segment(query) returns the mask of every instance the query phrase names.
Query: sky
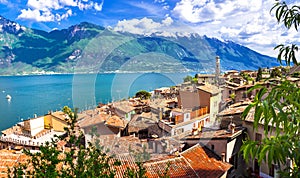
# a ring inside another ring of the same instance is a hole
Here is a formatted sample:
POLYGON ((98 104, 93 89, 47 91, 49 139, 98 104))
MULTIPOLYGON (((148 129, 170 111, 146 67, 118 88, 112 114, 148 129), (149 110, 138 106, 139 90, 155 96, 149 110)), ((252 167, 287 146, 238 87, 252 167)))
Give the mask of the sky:
MULTIPOLYGON (((159 34, 162 36, 172 36, 175 34, 187 35, 191 33, 217 38, 222 41, 232 41, 247 47, 260 53, 271 56, 276 57, 277 52, 272 49, 279 44, 288 44, 295 43, 300 45, 300 33, 293 29, 287 30, 281 25, 277 23, 273 13, 269 12, 276 0, 145 0, 141 1, 137 0, 0 0, 0 15, 16 22, 24 26, 47 31, 66 28, 70 26, 84 21, 111 28, 117 31, 149 35, 153 33, 159 34)), ((295 4, 300 5, 300 0, 287 0, 287 4, 295 4)))

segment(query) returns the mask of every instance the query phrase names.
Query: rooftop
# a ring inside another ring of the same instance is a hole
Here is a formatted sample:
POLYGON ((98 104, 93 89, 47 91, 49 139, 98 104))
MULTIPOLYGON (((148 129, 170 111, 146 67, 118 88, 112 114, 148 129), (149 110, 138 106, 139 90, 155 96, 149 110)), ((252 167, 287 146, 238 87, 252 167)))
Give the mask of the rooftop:
POLYGON ((6 135, 7 136, 2 135, 0 138, 1 141, 9 142, 14 143, 17 145, 25 145, 34 146, 38 146, 45 143, 46 141, 51 142, 51 139, 54 138, 54 135, 61 135, 65 133, 63 132, 58 132, 51 130, 47 130, 47 132, 43 132, 43 134, 36 138, 31 138, 26 136, 20 135, 14 133, 6 135))
POLYGON ((199 89, 212 94, 213 95, 220 93, 221 91, 217 86, 211 85, 205 85, 197 87, 199 89))
POLYGON ((190 140, 197 139, 220 139, 235 138, 236 136, 241 134, 244 129, 243 127, 236 127, 234 130, 234 132, 229 131, 231 130, 225 129, 220 129, 216 130, 212 129, 209 129, 205 131, 205 128, 203 128, 203 131, 196 135, 190 135, 184 138, 185 139, 192 139, 190 140))
POLYGON ((214 177, 220 177, 226 173, 231 167, 231 165, 227 163, 220 161, 220 158, 208 149, 197 144, 196 145, 181 153, 180 153, 178 157, 170 157, 162 160, 145 162, 144 166, 147 171, 146 176, 151 178, 152 177, 159 177, 159 175, 163 175, 168 164, 170 165, 168 172, 167 172, 170 177, 209 177, 207 178, 214 177))
POLYGON ((68 118, 67 114, 63 113, 65 112, 60 111, 56 111, 56 112, 51 113, 51 115, 63 121, 64 121, 68 118))
POLYGON ((16 151, 10 150, 0 150, 0 177, 6 177, 7 175, 7 167, 11 168, 15 166, 19 163, 25 163, 28 158, 25 154, 21 153, 17 153, 16 151))
POLYGON ((245 106, 231 107, 226 109, 219 113, 218 116, 223 116, 232 115, 239 114, 243 113, 247 106, 248 105, 243 105, 245 106))
POLYGON ((104 122, 109 116, 109 115, 103 112, 102 112, 98 114, 89 115, 87 114, 82 120, 78 121, 79 126, 82 128, 87 127, 89 126, 98 124, 104 122))
POLYGON ((121 118, 115 115, 110 117, 105 121, 105 125, 115 127, 120 128, 122 129, 126 127, 127 123, 126 124, 125 120, 121 119, 121 118))
POLYGON ((127 113, 135 109, 134 105, 132 104, 135 104, 129 101, 125 100, 125 101, 114 102, 112 103, 113 107, 122 111, 126 113, 127 113))

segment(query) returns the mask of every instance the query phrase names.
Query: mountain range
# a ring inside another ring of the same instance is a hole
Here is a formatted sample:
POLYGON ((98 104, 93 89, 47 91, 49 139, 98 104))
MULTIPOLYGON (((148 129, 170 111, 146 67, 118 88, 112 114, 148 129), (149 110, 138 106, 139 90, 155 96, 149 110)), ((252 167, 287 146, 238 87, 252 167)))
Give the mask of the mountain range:
POLYGON ((138 35, 126 32, 117 32, 110 28, 105 28, 101 26, 86 22, 71 26, 67 29, 55 30, 49 32, 25 27, 17 23, 0 16, 0 75, 19 75, 39 73, 67 73, 124 72, 184 72, 213 73, 215 68, 215 57, 220 55, 221 63, 221 70, 256 70, 260 67, 271 67, 279 65, 276 59, 265 55, 260 54, 248 48, 230 41, 221 41, 215 38, 211 38, 193 33, 187 34, 175 33, 171 35, 166 35, 157 33, 149 35, 138 35))

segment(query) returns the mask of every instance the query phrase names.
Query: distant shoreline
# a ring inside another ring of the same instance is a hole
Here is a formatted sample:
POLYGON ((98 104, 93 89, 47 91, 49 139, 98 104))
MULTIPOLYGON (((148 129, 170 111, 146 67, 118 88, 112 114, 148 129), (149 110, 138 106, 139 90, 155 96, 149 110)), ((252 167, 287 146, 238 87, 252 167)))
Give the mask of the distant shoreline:
POLYGON ((104 74, 139 74, 143 73, 148 74, 154 73, 152 74, 160 74, 158 73, 165 74, 174 74, 178 73, 183 74, 193 74, 200 73, 195 71, 179 72, 156 72, 144 71, 128 72, 130 71, 123 72, 117 71, 113 71, 111 72, 107 72, 89 73, 37 73, 39 74, 33 73, 27 74, 9 75, 1 75, 0 73, 0 77, 14 77, 21 76, 19 77, 26 76, 42 76, 59 75, 87 75, 104 74))

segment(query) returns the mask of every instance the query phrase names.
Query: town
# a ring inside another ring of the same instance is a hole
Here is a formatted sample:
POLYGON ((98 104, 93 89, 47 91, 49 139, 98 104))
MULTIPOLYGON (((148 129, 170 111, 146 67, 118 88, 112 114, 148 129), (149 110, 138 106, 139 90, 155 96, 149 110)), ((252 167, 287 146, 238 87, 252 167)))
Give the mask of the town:
MULTIPOLYGON (((122 163, 129 166, 133 161, 131 151, 148 153, 149 157, 142 161, 148 177, 159 177, 167 163, 171 164, 168 171, 169 177, 255 177, 276 177, 276 165, 269 165, 264 161, 259 165, 257 160, 245 161, 240 150, 244 139, 248 136, 253 140, 260 141, 264 135, 264 128, 262 124, 257 130, 253 130, 254 117, 252 109, 244 120, 242 114, 247 106, 252 102, 257 90, 248 90, 258 83, 270 88, 274 83, 280 82, 279 75, 285 75, 288 80, 300 85, 300 68, 295 66, 290 68, 286 67, 263 68, 256 71, 245 70, 241 71, 232 70, 221 73, 220 68, 220 59, 217 55, 215 65, 215 71, 211 74, 198 74, 186 77, 184 83, 170 87, 157 88, 148 96, 142 92, 131 98, 104 104, 100 103, 96 108, 78 113, 78 122, 76 126, 84 133, 85 144, 98 142, 122 163)), ((20 162, 24 162, 27 158, 22 152, 23 148, 37 153, 41 146, 51 141, 54 136, 66 134, 64 128, 68 126, 68 116, 62 111, 49 111, 49 113, 20 122, 12 127, 2 131, 0 139, 0 177, 7 177, 7 167, 11 168, 20 162)), ((122 177, 127 167, 116 167, 116 177, 122 177)), ((68 146, 59 141, 59 145, 63 151, 68 146)))

